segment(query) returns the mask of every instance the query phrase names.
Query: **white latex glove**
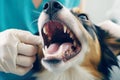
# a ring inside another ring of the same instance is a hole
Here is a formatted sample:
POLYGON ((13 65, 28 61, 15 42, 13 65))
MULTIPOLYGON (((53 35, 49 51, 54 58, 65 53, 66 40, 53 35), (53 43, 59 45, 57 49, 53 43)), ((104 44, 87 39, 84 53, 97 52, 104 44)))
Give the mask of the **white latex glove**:
POLYGON ((10 29, 5 31, 4 31, 0 33, 0 71, 2 71, 8 73, 13 73, 19 75, 23 75, 27 73, 33 66, 33 64, 36 58, 35 59, 35 55, 37 52, 37 46, 35 46, 40 44, 40 40, 38 36, 35 36, 30 33, 31 32, 19 30, 14 29, 10 29))

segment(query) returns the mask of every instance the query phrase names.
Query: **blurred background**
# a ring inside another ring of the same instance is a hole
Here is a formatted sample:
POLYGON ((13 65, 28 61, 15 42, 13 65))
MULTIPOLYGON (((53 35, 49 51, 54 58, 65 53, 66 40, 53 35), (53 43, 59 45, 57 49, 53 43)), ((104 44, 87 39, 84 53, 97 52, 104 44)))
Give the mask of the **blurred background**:
POLYGON ((84 5, 85 3, 84 9, 86 13, 88 13, 89 16, 92 21, 92 22, 97 23, 101 22, 109 18, 110 18, 110 14, 112 14, 111 11, 113 7, 113 5, 116 3, 114 2, 118 0, 85 0, 84 5))

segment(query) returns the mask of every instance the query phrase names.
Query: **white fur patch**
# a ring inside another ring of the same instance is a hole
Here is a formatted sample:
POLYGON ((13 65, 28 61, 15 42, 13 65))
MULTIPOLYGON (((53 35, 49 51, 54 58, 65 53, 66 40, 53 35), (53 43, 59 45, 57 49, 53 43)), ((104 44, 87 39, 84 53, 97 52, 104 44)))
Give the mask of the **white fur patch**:
POLYGON ((39 73, 35 76, 37 76, 37 80, 100 80, 94 77, 94 76, 89 73, 91 72, 89 72, 85 69, 82 67, 76 66, 72 68, 69 68, 71 69, 64 71, 66 72, 58 73, 53 73, 46 71, 43 72, 39 74, 39 73))

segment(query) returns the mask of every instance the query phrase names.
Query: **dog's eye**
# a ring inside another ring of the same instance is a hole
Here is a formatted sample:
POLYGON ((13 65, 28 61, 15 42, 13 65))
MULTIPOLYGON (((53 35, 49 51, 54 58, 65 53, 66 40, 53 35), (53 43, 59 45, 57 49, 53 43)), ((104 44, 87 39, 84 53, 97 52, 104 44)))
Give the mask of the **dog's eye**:
POLYGON ((88 18, 86 14, 79 14, 78 17, 82 20, 88 20, 88 18))

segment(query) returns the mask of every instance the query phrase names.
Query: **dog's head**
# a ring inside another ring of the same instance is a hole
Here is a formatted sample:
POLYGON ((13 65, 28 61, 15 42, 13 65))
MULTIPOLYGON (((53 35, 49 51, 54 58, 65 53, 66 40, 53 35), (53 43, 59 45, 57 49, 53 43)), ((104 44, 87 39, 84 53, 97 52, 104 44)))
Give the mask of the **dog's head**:
MULTIPOLYGON (((108 75, 109 69, 113 65, 117 65, 117 59, 109 48, 106 42, 107 37, 105 37, 109 35, 104 31, 102 30, 98 27, 91 23, 91 22, 86 14, 82 13, 77 9, 69 10, 66 8, 60 3, 56 1, 52 0, 51 0, 44 5, 43 10, 39 18, 38 23, 39 30, 42 41, 42 50, 44 55, 41 60, 43 66, 50 71, 55 72, 62 72, 71 68, 78 65, 82 67, 84 67, 89 70, 91 70, 91 73, 94 73, 97 69, 98 73, 101 73, 105 75, 108 75)), ((96 73, 95 73, 96 75, 98 74, 96 73)))

